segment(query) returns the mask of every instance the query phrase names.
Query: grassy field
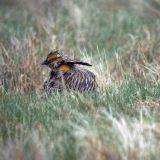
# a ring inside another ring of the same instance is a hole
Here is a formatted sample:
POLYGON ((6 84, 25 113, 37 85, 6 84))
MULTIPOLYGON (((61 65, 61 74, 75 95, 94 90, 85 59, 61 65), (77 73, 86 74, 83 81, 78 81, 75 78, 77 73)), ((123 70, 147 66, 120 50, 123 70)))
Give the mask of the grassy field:
POLYGON ((160 155, 160 99, 160 30, 160 2, 156 0, 86 0, 82 1, 74 0, 65 1, 53 0, 22 1, 14 0, 0 1, 0 160, 76 160, 138 160, 152 160, 159 159, 160 155), (43 92, 42 87, 43 81, 48 75, 48 69, 39 65, 51 49, 56 47, 66 54, 80 58, 93 64, 93 67, 88 68, 96 74, 99 88, 96 92, 82 94, 74 92, 60 94, 56 93, 49 95, 43 92))

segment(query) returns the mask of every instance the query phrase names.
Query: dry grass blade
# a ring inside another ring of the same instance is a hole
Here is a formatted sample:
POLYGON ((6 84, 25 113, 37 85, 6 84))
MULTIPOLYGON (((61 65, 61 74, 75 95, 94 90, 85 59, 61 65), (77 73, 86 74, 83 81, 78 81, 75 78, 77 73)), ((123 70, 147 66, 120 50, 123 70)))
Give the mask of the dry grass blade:
POLYGON ((160 101, 158 100, 153 101, 155 100, 147 100, 145 101, 139 101, 135 103, 135 106, 139 108, 139 107, 152 108, 160 108, 160 101))
POLYGON ((86 108, 93 112, 96 112, 96 109, 92 101, 89 100, 84 97, 85 96, 79 95, 82 102, 85 104, 86 108))
POLYGON ((2 75, 0 77, 5 86, 7 85, 10 89, 15 90, 19 90, 23 92, 26 91, 36 88, 41 84, 41 69, 39 58, 37 54, 36 41, 36 37, 33 37, 31 33, 23 42, 15 41, 14 42, 13 46, 16 45, 16 47, 12 47, 8 50, 1 44, 2 59, 2 63, 0 63, 1 71, 2 75))
POLYGON ((80 131, 79 133, 77 130, 76 136, 78 137, 77 140, 77 147, 76 149, 78 153, 80 153, 80 155, 78 155, 79 159, 88 160, 119 160, 123 159, 121 157, 115 148, 113 148, 110 146, 105 146, 101 140, 93 134, 88 132, 80 131), (81 153, 79 152, 80 149, 81 153))

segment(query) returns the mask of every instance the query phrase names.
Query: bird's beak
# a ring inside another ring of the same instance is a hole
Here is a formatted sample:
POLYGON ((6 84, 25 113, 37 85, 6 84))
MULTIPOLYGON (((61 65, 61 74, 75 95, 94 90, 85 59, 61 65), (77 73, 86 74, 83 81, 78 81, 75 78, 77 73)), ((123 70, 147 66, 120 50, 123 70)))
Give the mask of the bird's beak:
POLYGON ((50 63, 46 60, 48 59, 44 60, 41 64, 42 65, 48 65, 50 63))

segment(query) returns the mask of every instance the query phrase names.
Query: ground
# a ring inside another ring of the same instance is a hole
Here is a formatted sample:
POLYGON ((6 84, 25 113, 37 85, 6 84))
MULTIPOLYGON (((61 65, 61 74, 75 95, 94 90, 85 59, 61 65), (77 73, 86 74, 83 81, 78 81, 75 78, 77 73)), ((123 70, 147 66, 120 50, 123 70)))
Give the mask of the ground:
POLYGON ((156 0, 132 0, 128 1, 122 0, 97 0, 87 0, 83 1, 73 0, 66 1, 50 0, 44 1, 40 0, 34 1, 13 1, 0 2, 0 84, 0 159, 4 160, 27 159, 42 160, 61 159, 59 160, 92 159, 98 160, 145 159, 159 159, 160 155, 160 145, 159 141, 160 137, 160 103, 159 99, 160 95, 160 78, 159 74, 160 68, 160 18, 160 3, 156 0), (60 94, 56 93, 49 95, 43 92, 42 87, 43 82, 48 75, 48 70, 40 64, 52 48, 57 48, 68 55, 85 60, 93 65, 93 67, 86 67, 95 73, 99 85, 99 89, 92 93, 81 93, 73 92, 60 94))

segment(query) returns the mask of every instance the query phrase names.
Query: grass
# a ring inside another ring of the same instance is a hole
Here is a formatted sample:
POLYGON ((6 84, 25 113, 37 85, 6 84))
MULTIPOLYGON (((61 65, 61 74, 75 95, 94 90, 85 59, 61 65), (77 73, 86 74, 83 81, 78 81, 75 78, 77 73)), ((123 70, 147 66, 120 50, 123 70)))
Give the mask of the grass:
POLYGON ((4 160, 25 159, 43 160, 58 159, 66 159, 70 160, 75 159, 115 160, 128 159, 159 159, 160 153, 159 154, 160 146, 159 142, 160 136, 160 123, 159 119, 160 109, 160 78, 159 74, 160 68, 159 27, 160 21, 159 2, 155 0, 141 1, 112 1, 98 0, 76 1, 70 0, 69 2, 53 0, 44 2, 39 0, 36 3, 31 1, 23 3, 18 2, 12 3, 8 2, 0 5, 0 17, 2 20, 0 26, 0 138, 0 159, 4 160), (41 88, 44 80, 48 75, 47 69, 40 66, 41 62, 52 47, 57 47, 65 53, 73 55, 93 64, 93 67, 88 68, 96 74, 99 87, 98 91, 91 93, 84 93, 82 94, 75 92, 47 95, 41 88))
POLYGON ((6 153, 11 152, 14 147, 15 151, 15 157, 19 152, 24 156, 29 155, 28 159, 36 159, 37 154, 43 155, 41 159, 46 159, 46 157, 50 159, 87 159, 108 157, 125 158, 129 159, 135 157, 140 159, 146 157, 146 159, 155 158, 159 155, 159 142, 155 139, 159 138, 159 107, 155 108, 136 106, 136 101, 158 100, 160 93, 159 91, 160 85, 149 85, 133 81, 129 83, 125 82, 119 87, 113 86, 106 90, 97 92, 97 93, 84 95, 77 93, 68 94, 62 99, 60 95, 47 96, 45 100, 39 98, 36 93, 21 95, 19 93, 9 96, 6 94, 1 96, 0 108, 1 126, 1 137, 3 137, 3 142, 1 148, 6 143, 6 139, 10 138, 6 148, 1 150, 1 154, 5 155, 6 153))

